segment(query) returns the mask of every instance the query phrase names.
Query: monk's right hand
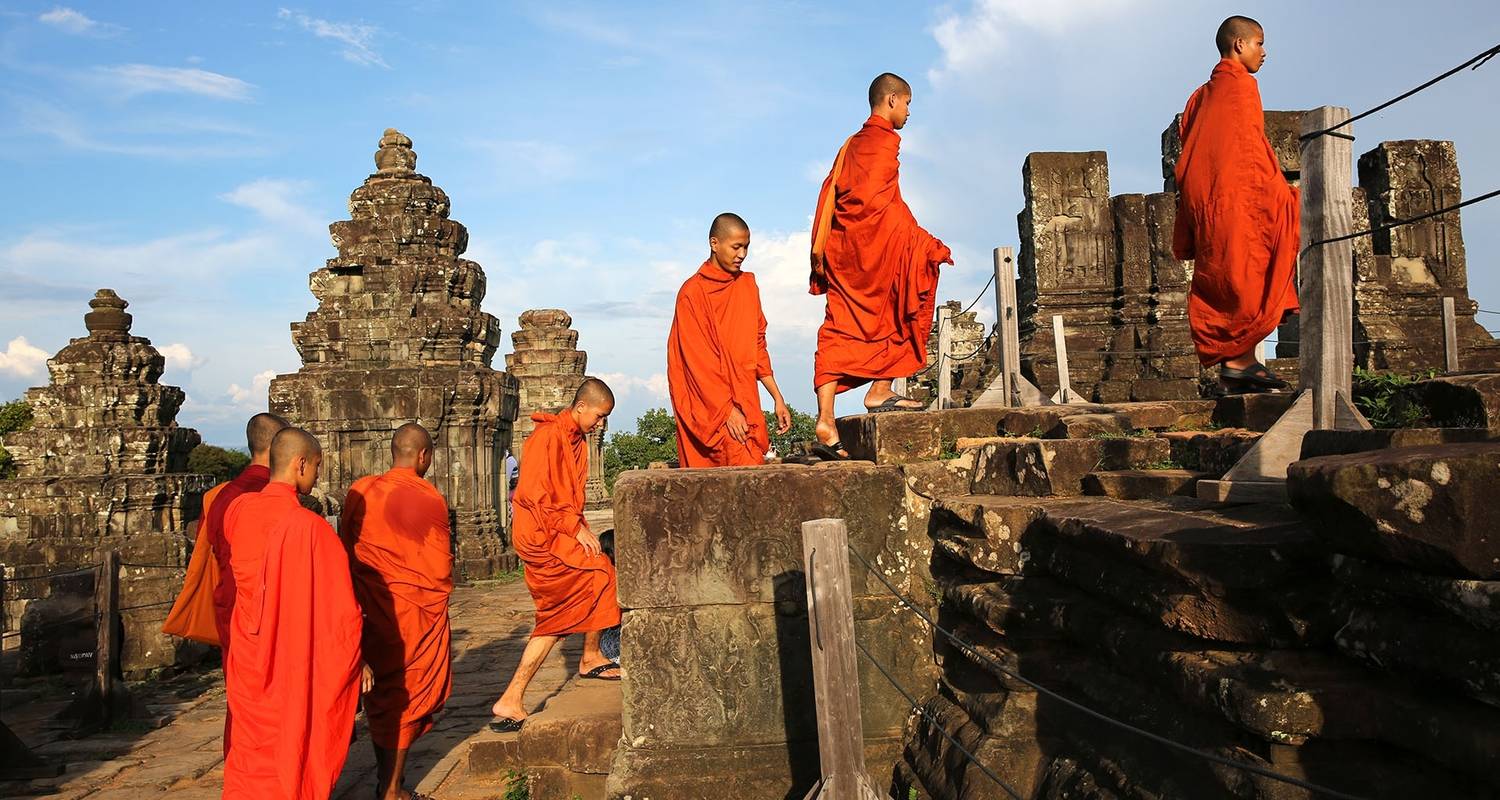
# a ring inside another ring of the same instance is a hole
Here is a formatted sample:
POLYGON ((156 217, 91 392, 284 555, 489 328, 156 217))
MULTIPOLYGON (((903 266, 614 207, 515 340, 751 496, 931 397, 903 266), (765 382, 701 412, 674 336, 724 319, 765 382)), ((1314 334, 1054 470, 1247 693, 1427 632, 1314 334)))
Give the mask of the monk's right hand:
POLYGON ((600 542, 596 535, 586 527, 580 527, 575 536, 576 539, 590 557, 594 557, 600 555, 602 550, 600 542))
POLYGON ((743 413, 736 407, 732 407, 725 424, 727 430, 733 440, 739 443, 744 443, 748 435, 748 423, 743 413))

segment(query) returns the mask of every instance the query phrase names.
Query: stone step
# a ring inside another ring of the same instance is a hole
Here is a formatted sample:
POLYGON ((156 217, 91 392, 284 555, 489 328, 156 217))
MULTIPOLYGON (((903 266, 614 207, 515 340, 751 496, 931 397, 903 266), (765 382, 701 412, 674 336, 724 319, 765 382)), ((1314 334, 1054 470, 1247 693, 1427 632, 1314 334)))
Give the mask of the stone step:
POLYGON ((1157 435, 1168 442, 1170 450, 1170 461, 1181 468, 1206 473, 1213 478, 1220 477, 1237 463, 1261 437, 1262 433, 1244 428, 1225 428, 1212 431, 1167 431, 1157 435))
POLYGON ((1101 471, 1139 469, 1168 460, 1170 448, 1166 440, 1148 435, 1143 437, 1076 439, 1042 439, 1024 438, 994 441, 976 449, 970 489, 972 494, 1015 496, 1075 496, 1084 494, 1084 478, 1091 473, 1101 471))
POLYGON ((604 783, 621 736, 621 684, 601 681, 580 681, 575 678, 562 692, 550 699, 542 710, 529 717, 519 733, 499 734, 486 731, 470 743, 467 760, 468 775, 480 779, 502 779, 513 773, 526 777, 532 797, 570 798, 576 795, 583 800, 604 800, 604 783))
POLYGON ((1304 437, 1300 454, 1301 459, 1305 459, 1334 455, 1345 455, 1379 450, 1451 444, 1500 441, 1500 428, 1420 428, 1416 429, 1331 430, 1310 430, 1304 437))
POLYGON ((999 575, 1044 571, 1105 596, 1166 627, 1210 640, 1237 643, 1280 644, 1328 640, 1336 623, 1328 603, 1332 588, 1325 547, 1289 509, 1257 512, 1253 519, 1235 520, 1210 513, 1180 511, 1157 505, 1101 498, 1050 500, 1014 497, 970 496, 937 500, 930 520, 935 552, 966 568, 999 575))
POLYGON ((1197 472, 1181 469, 1145 469, 1141 470, 1118 470, 1093 472, 1085 477, 1083 487, 1086 495, 1107 497, 1124 500, 1137 500, 1172 495, 1195 497, 1197 481, 1217 477, 1211 473, 1197 472))
POLYGON ((1434 425, 1446 427, 1500 427, 1500 373, 1451 375, 1418 383, 1413 389, 1426 407, 1434 425))

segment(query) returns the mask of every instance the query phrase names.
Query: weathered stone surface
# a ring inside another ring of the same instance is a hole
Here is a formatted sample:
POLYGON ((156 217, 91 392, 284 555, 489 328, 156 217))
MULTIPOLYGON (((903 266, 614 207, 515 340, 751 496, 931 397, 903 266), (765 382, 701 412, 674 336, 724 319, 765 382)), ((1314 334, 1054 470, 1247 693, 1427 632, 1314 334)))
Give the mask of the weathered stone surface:
POLYGON ((1226 428, 1208 432, 1184 431, 1168 431, 1158 435, 1170 444, 1170 460, 1186 469, 1221 476, 1239 462, 1261 437, 1260 433, 1240 428, 1226 428))
POLYGON ((1422 382, 1414 388, 1429 411, 1434 424, 1443 427, 1466 428, 1500 428, 1500 374, 1453 375, 1422 382))
POLYGON ((1023 439, 987 445, 978 450, 970 489, 975 494, 1043 496, 1052 495, 1065 496, 1082 494, 1085 475, 1098 470, 1134 469, 1165 460, 1171 451, 1164 439, 1150 438, 1087 439, 1079 440, 1023 439))
POLYGON ((905 464, 942 458, 947 450, 956 449, 958 439, 1002 435, 1039 435, 1055 426, 1062 416, 1106 410, 1096 406, 1048 406, 1013 409, 992 407, 859 415, 840 418, 837 423, 840 439, 855 459, 874 461, 881 464, 905 464))
POLYGON ((1340 430, 1309 430, 1303 440, 1300 458, 1306 459, 1332 455, 1342 455, 1394 448, 1422 447, 1436 445, 1481 442, 1500 440, 1500 428, 1413 428, 1409 429, 1340 430))
POLYGON ((1043 518, 1046 508, 1067 508, 1086 500, 1056 500, 1046 505, 1034 498, 971 495, 944 497, 934 504, 930 526, 936 549, 948 557, 983 571, 1001 574, 1020 574, 1032 556, 1026 546, 1033 529, 1043 518))
MULTIPOLYGON (((123 560, 156 564, 186 564, 189 549, 188 526, 200 514, 201 496, 214 482, 210 476, 185 473, 188 454, 199 442, 197 431, 177 426, 175 418, 185 396, 180 388, 159 384, 165 360, 146 338, 131 335, 132 316, 124 310, 129 305, 112 290, 100 289, 89 303, 91 311, 84 316, 89 335, 73 339, 48 362, 51 385, 30 389, 25 396, 35 415, 30 429, 8 435, 5 444, 14 456, 19 477, 0 483, 0 562, 11 575, 33 575, 99 563, 107 550, 120 550, 123 560)), ((122 667, 129 674, 190 661, 202 654, 202 648, 162 634, 157 627, 126 617, 122 667)), ((49 613, 46 606, 92 605, 91 580, 22 581, 7 585, 7 610, 35 617, 49 613), (25 604, 43 598, 48 601, 29 610, 25 604)), ((170 571, 125 571, 121 592, 136 604, 172 600, 180 583, 170 571)), ((57 638, 68 630, 39 627, 22 633, 22 652, 79 653, 78 647, 57 638)), ((53 663, 27 659, 22 668, 53 663)), ((22 616, 7 612, 0 623, 22 616)))
POLYGON ((270 408, 318 437, 325 452, 321 482, 338 502, 356 478, 387 469, 389 433, 405 422, 418 421, 434 433, 434 465, 426 476, 444 495, 452 512, 457 566, 462 576, 483 577, 514 561, 503 538, 497 475, 518 409, 515 379, 489 366, 501 336, 496 318, 480 310, 487 284, 481 265, 461 257, 469 244, 466 228, 449 217, 450 199, 430 179, 414 171, 416 159, 409 139, 391 128, 382 138, 375 158, 378 170, 350 195, 351 219, 333 223, 329 229, 339 253, 309 277, 319 307, 293 326, 293 338, 304 365, 297 373, 276 377, 270 387, 270 408))
POLYGON ((1094 472, 1084 477, 1084 494, 1107 496, 1115 499, 1134 500, 1169 495, 1196 496, 1196 486, 1199 481, 1211 477, 1210 473, 1178 469, 1151 469, 1147 470, 1123 470, 1094 472))
POLYGON ((1500 581, 1484 581, 1435 577, 1385 565, 1372 563, 1337 554, 1333 559, 1335 577, 1347 586, 1395 599, 1403 605, 1421 607, 1444 614, 1473 627, 1500 634, 1500 581))
POLYGON ((1265 393, 1228 396, 1217 400, 1213 420, 1216 425, 1225 428, 1241 428, 1264 433, 1289 409, 1296 397, 1290 393, 1265 393))
POLYGON ((1340 552, 1398 563, 1435 574, 1488 579, 1500 578, 1500 527, 1493 494, 1500 481, 1500 442, 1398 449, 1311 459, 1294 463, 1289 469, 1288 492, 1295 507, 1319 521, 1318 531, 1340 552))
POLYGON ((1425 683, 1430 681, 1448 687, 1493 706, 1500 706, 1500 637, 1435 615, 1416 612, 1388 603, 1361 605, 1352 611, 1346 624, 1337 632, 1336 641, 1342 651, 1378 669, 1394 670, 1412 676, 1425 683))
MULTIPOLYGON (((633 750, 628 739, 622 742, 621 752, 627 757, 617 759, 606 783, 606 796, 611 800, 702 800, 706 798, 788 798, 805 796, 820 777, 816 739, 778 745, 664 750, 633 750)), ((901 751, 901 739, 896 735, 872 739, 867 735, 865 739, 866 767, 895 763, 901 751)), ((884 775, 871 776, 878 782, 884 775)))

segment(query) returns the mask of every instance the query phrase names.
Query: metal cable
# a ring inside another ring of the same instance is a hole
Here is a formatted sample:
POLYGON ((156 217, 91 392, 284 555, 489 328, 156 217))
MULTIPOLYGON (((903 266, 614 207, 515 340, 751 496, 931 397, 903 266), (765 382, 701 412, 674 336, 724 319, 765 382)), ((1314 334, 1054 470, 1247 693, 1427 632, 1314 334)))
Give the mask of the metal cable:
POLYGON ((911 712, 927 719, 934 729, 944 737, 987 776, 1015 800, 1023 800, 1022 795, 984 764, 952 735, 928 715, 911 693, 901 685, 889 671, 856 638, 855 645, 866 658, 911 705, 911 712))
POLYGON ((36 575, 22 576, 11 576, 0 578, 0 583, 6 583, 49 579, 84 574, 98 570, 101 565, 95 565, 36 575))
POLYGON ((849 551, 862 566, 871 574, 904 606, 921 618, 929 627, 942 634, 966 654, 994 670, 1026 685, 1035 691, 1102 722, 1171 748, 1217 764, 1248 772, 1342 800, 1367 800, 1360 797, 1324 787, 1256 765, 1228 758, 1192 747, 1113 718, 1051 690, 1010 669, 977 650, 974 646, 940 625, 905 596, 858 551, 850 546, 849 551))
MULTIPOLYGON (((1499 44, 1480 53, 1454 68, 1400 95, 1328 128, 1302 135, 1300 139, 1304 141, 1330 134, 1342 127, 1380 111, 1412 96, 1456 74, 1466 68, 1477 69, 1500 52, 1499 44)), ((1353 138, 1343 133, 1342 138, 1353 138)))
POLYGON ((188 565, 160 564, 152 564, 125 562, 121 561, 120 567, 151 569, 170 569, 175 570, 182 569, 186 569, 188 565))
POLYGON ((984 287, 980 291, 973 301, 958 314, 966 313, 974 308, 985 295, 989 288, 993 285, 995 274, 992 272, 984 287))
POLYGON ((73 625, 84 622, 90 622, 94 620, 96 615, 91 612, 87 617, 72 617, 29 626, 21 629, 0 634, 0 639, 6 639, 24 635, 30 635, 68 625, 73 625))
POLYGON ((1500 190, 1495 190, 1480 196, 1474 197, 1451 206, 1422 214, 1408 219, 1397 219, 1385 224, 1365 230, 1311 242, 1301 250, 1301 254, 1305 254, 1313 248, 1322 245, 1344 241, 1392 229, 1458 210, 1468 206, 1500 195, 1500 190))
POLYGON ((118 612, 122 613, 128 611, 150 608, 166 605, 170 605, 176 602, 174 599, 123 607, 118 608, 118 612))

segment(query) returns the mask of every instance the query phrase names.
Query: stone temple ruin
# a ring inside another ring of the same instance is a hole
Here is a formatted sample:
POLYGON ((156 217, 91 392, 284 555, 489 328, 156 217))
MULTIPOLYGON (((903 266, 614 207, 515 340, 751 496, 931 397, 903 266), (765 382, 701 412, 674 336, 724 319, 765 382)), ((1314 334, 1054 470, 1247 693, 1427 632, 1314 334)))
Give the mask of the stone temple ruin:
POLYGON ((448 195, 415 170, 416 156, 407 137, 390 128, 381 139, 375 158, 377 171, 350 195, 350 219, 329 226, 338 254, 311 275, 310 285, 319 307, 291 328, 304 367, 294 374, 277 376, 270 386, 270 409, 317 435, 325 451, 320 484, 339 500, 355 478, 389 468, 389 434, 402 423, 417 420, 434 434, 435 462, 427 477, 445 496, 452 512, 457 567, 465 577, 482 577, 513 564, 504 535, 500 500, 504 453, 517 412, 517 390, 514 378, 490 367, 501 336, 497 320, 480 309, 487 283, 481 265, 461 257, 468 245, 466 228, 450 218, 448 195))
MULTIPOLYGON (((14 454, 18 476, 0 483, 0 558, 10 577, 19 578, 100 563, 105 551, 118 550, 124 563, 186 565, 189 523, 199 516, 202 495, 213 483, 211 476, 186 473, 188 453, 200 442, 197 431, 177 426, 175 417, 185 398, 183 389, 159 383, 165 360, 147 338, 132 335, 128 303, 109 289, 100 289, 84 319, 89 335, 73 339, 48 362, 51 385, 28 390, 25 398, 34 411, 31 428, 7 436, 5 446, 14 454)), ((21 671, 39 675, 67 667, 70 655, 92 653, 95 634, 91 617, 74 629, 49 627, 54 620, 93 613, 93 573, 50 580, 7 583, 2 616, 4 630, 21 629, 21 671)), ((202 647, 159 633, 166 606, 125 611, 122 665, 127 674, 173 664, 202 647)), ((147 605, 174 598, 181 581, 179 571, 125 567, 121 580, 122 606, 147 605)))

